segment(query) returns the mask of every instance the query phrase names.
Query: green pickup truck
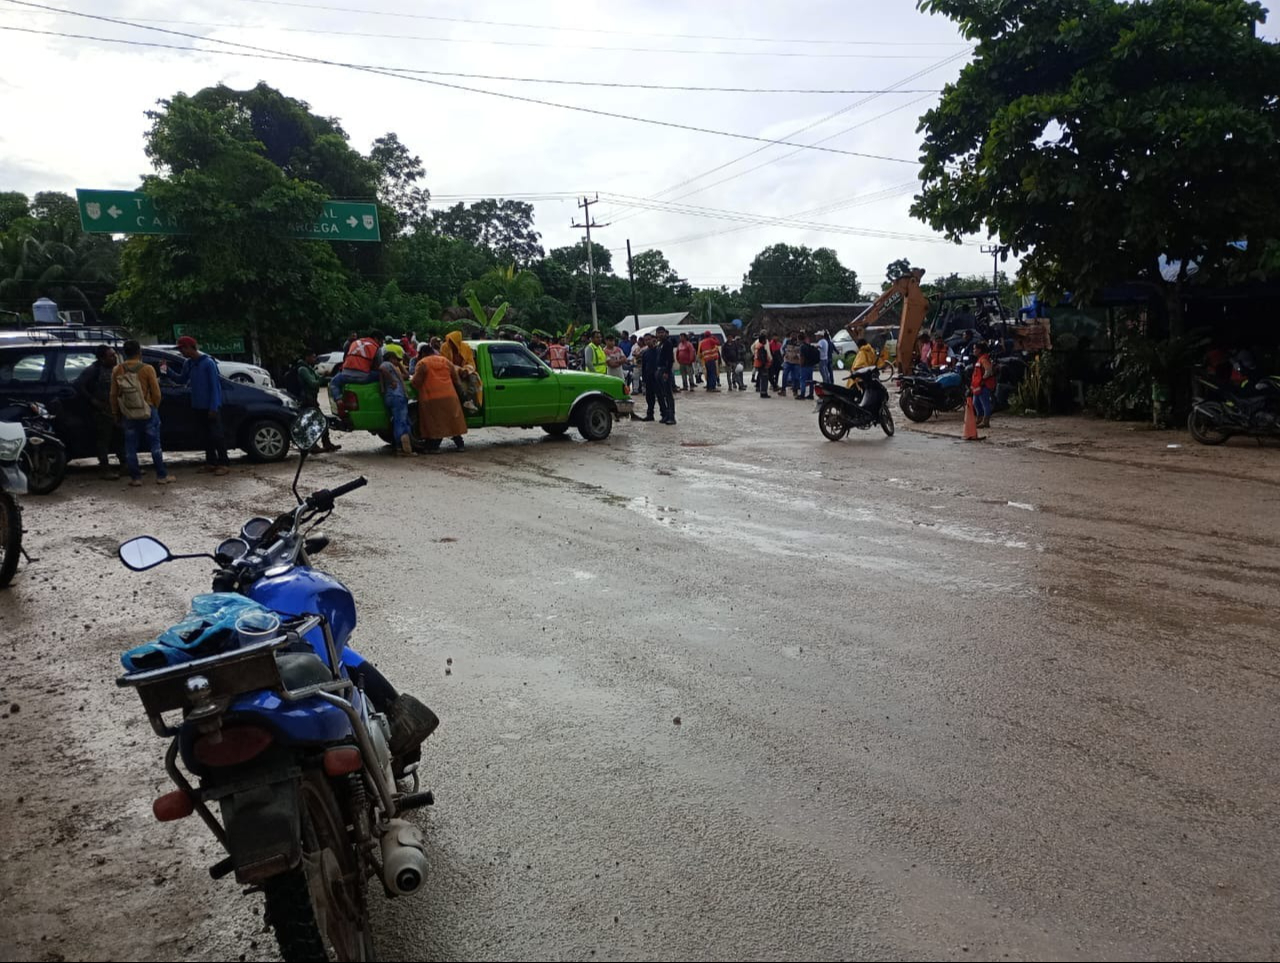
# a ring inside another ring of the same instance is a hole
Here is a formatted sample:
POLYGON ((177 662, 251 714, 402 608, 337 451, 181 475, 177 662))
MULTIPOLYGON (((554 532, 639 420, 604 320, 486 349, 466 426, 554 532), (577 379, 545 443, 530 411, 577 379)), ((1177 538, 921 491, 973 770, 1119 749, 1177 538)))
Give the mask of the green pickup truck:
MULTIPOLYGON (((634 406, 622 380, 609 375, 552 369, 519 343, 506 341, 467 341, 475 354, 477 369, 483 385, 482 404, 477 412, 466 412, 467 428, 502 427, 541 428, 549 434, 562 435, 573 427, 588 441, 601 441, 610 436, 614 420, 631 415, 634 406)), ((390 417, 376 383, 346 385, 342 394, 349 423, 340 427, 370 431, 391 442, 390 417)), ((409 386, 409 415, 415 443, 419 442, 415 391, 409 386)))

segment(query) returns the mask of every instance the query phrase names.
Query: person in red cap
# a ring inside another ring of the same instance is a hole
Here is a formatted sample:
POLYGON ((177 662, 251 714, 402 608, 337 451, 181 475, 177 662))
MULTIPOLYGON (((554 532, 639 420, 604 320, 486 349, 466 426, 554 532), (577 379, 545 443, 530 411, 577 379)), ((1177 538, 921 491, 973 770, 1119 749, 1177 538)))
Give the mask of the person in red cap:
POLYGON ((720 343, 710 330, 706 330, 699 344, 698 353, 706 372, 706 391, 714 392, 719 390, 718 369, 721 353, 720 343))
POLYGON ((185 335, 178 339, 177 348, 186 360, 175 380, 190 387, 192 411, 205 429, 206 463, 199 471, 222 476, 230 472, 230 464, 221 411, 223 404, 220 374, 215 359, 199 351, 196 339, 185 335))

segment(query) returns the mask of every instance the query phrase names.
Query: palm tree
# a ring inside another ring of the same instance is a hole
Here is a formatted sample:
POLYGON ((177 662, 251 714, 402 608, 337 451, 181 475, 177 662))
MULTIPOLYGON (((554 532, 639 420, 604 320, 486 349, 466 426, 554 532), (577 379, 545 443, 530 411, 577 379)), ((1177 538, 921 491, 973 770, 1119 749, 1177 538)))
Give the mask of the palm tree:
POLYGON ((48 296, 64 308, 73 305, 84 310, 96 320, 98 310, 86 289, 114 285, 116 270, 116 252, 110 238, 101 238, 47 221, 35 222, 29 232, 0 235, 0 300, 28 305, 39 297, 48 296))
POLYGON ((518 305, 529 304, 543 293, 542 283, 534 273, 526 269, 518 269, 514 263, 504 267, 494 267, 477 280, 468 283, 464 289, 464 294, 472 292, 485 304, 497 304, 505 301, 518 305))

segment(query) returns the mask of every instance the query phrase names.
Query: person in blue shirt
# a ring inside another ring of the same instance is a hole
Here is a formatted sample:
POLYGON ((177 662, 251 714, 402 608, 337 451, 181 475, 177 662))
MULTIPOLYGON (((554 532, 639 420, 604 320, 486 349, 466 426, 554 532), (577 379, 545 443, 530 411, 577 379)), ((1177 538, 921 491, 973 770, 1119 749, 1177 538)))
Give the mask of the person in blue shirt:
POLYGON ((192 336, 182 336, 177 341, 178 350, 186 360, 175 380, 190 387, 192 411, 205 429, 206 463, 199 471, 222 476, 230 472, 230 464, 221 411, 223 405, 221 378, 216 361, 210 356, 199 351, 197 342, 192 336))

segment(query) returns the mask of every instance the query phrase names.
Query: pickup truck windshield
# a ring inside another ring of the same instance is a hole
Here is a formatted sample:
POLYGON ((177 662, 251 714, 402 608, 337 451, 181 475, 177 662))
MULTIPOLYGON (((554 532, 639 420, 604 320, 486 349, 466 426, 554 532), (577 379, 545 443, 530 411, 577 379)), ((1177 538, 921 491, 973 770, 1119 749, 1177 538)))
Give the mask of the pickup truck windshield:
POLYGON ((490 346, 489 353, 495 378, 540 377, 541 370, 546 366, 523 346, 512 344, 495 344, 490 346))

